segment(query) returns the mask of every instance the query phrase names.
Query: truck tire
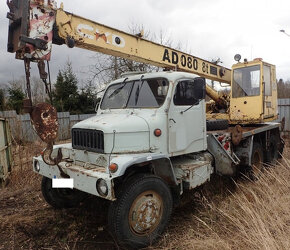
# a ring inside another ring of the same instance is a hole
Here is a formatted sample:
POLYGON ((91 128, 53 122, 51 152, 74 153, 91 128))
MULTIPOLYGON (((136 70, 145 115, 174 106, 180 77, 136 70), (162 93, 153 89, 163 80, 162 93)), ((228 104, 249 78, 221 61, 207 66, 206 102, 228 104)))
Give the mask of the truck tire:
POLYGON ((145 247, 153 243, 164 231, 169 221, 172 211, 173 202, 170 190, 166 183, 159 177, 152 175, 144 175, 141 177, 137 178, 130 182, 122 188, 117 196, 117 200, 111 203, 108 215, 108 223, 109 229, 115 237, 117 242, 124 247, 139 248, 145 247))
POLYGON ((260 143, 254 141, 253 146, 251 158, 251 166, 250 175, 250 179, 255 180, 259 179, 264 169, 263 162, 263 149, 260 143))
POLYGON ((277 135, 273 134, 270 136, 269 145, 269 150, 266 152, 265 159, 266 162, 271 164, 275 163, 278 159, 279 155, 279 139, 277 135))
POLYGON ((207 131, 222 130, 227 129, 229 126, 228 120, 224 119, 221 119, 217 120, 208 120, 206 121, 206 125, 207 131))
POLYGON ((86 194, 85 193, 75 189, 63 188, 52 188, 52 179, 43 176, 42 182, 41 185, 41 189, 43 196, 47 203, 51 205, 53 207, 58 209, 65 208, 70 208, 78 206, 80 202, 84 200, 86 198, 86 194))

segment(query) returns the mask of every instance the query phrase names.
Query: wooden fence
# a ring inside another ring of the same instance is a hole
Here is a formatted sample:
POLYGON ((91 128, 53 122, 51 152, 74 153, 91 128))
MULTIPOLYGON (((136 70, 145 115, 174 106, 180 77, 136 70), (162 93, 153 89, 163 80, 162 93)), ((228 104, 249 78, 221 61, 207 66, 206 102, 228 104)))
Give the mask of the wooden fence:
POLYGON ((4 182, 8 176, 8 175, 11 170, 12 161, 11 148, 11 137, 10 133, 9 124, 5 119, 0 118, 0 184, 4 182))
MULTIPOLYGON (((15 111, 4 111, 0 113, 0 117, 7 118, 9 122, 11 128, 12 136, 16 139, 31 142, 35 141, 38 137, 33 129, 31 125, 30 118, 29 114, 17 115, 15 111)), ((71 135, 70 131, 72 126, 78 122, 93 116, 96 114, 88 114, 72 115, 68 112, 59 112, 58 115, 59 126, 58 139, 63 140, 70 139, 71 135)), ((290 98, 286 99, 278 99, 278 107, 279 117, 278 121, 280 122, 283 117, 285 117, 285 126, 283 134, 286 136, 290 136, 290 98)))
MULTIPOLYGON (((29 114, 19 115, 18 116, 14 110, 12 111, 6 111, 0 112, 0 117, 6 118, 9 122, 11 129, 12 136, 17 140, 28 142, 32 142, 38 139, 38 137, 35 132, 31 124, 29 114)), ((70 139, 71 135, 70 131, 72 126, 78 122, 93 116, 96 114, 88 114, 72 115, 68 112, 58 112, 58 119, 59 125, 58 136, 58 140, 63 140, 70 139)))

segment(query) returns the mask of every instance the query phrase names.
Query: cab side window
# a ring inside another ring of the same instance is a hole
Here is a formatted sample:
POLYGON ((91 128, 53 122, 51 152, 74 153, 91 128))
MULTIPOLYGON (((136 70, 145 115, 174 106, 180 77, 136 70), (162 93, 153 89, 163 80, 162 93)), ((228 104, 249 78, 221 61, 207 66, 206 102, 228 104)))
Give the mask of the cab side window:
POLYGON ((194 87, 194 81, 186 80, 179 82, 176 87, 174 96, 173 101, 175 105, 180 106, 186 106, 198 104, 200 102, 195 98, 194 87))

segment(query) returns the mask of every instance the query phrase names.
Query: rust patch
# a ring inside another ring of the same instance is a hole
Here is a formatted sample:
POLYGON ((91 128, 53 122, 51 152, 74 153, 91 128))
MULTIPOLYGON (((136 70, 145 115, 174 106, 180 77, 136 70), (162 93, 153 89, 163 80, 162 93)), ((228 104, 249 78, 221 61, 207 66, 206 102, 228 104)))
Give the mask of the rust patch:
POLYGON ((153 190, 149 190, 142 193, 135 199, 130 208, 129 215, 129 225, 131 230, 135 235, 140 236, 146 236, 155 230, 159 224, 163 214, 164 208, 163 200, 159 194, 153 190))
POLYGON ((231 134, 232 139, 232 143, 235 145, 239 145, 240 142, 242 138, 243 130, 241 126, 240 125, 236 125, 232 131, 231 134))
POLYGON ((103 32, 102 34, 97 32, 95 33, 96 39, 97 41, 100 37, 101 38, 107 43, 107 38, 105 34, 103 32))
POLYGON ((89 173, 87 172, 88 170, 94 172, 98 172, 105 173, 106 171, 106 169, 101 167, 97 167, 97 166, 93 168, 86 168, 83 166, 76 165, 72 165, 66 168, 70 170, 73 172, 79 173, 83 175, 85 175, 89 177, 93 176, 92 175, 92 173, 89 173))
POLYGON ((48 0, 46 4, 45 1, 46 0, 35 0, 31 1, 33 2, 39 6, 47 6, 51 8, 54 8, 55 4, 55 0, 48 0))
POLYGON ((38 104, 32 108, 32 112, 30 114, 32 123, 38 136, 45 142, 49 144, 53 142, 56 139, 57 135, 58 127, 57 112, 55 108, 51 105, 47 103, 40 103, 38 104))

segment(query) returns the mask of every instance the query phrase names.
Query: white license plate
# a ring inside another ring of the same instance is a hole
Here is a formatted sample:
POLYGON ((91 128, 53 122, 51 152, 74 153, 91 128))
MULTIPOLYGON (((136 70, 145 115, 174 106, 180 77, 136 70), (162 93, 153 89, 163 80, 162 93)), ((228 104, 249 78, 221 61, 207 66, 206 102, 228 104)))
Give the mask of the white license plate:
POLYGON ((61 179, 53 178, 52 181, 52 187, 55 188, 69 188, 73 189, 74 187, 74 180, 72 179, 67 179, 65 178, 61 179))

